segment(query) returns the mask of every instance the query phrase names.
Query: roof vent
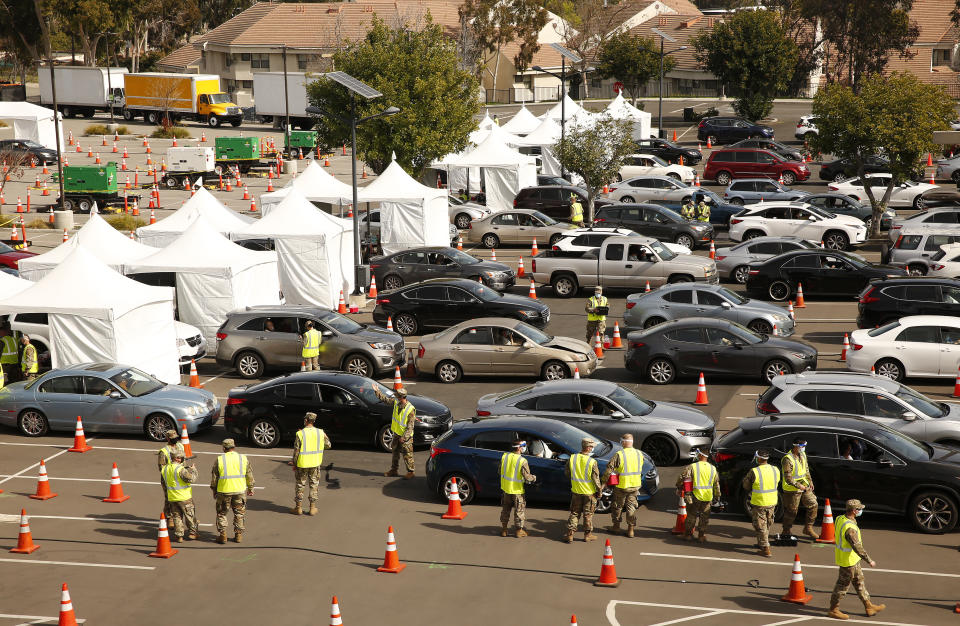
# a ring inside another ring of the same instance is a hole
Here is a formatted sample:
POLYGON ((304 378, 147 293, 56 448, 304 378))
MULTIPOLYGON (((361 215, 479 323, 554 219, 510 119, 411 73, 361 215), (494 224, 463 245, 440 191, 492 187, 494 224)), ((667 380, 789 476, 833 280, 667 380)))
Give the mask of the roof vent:
POLYGON ((700 16, 696 16, 682 23, 681 26, 684 28, 689 28, 698 22, 701 18, 700 16))
POLYGON ((664 16, 660 16, 659 19, 658 25, 661 26, 666 26, 668 22, 667 18, 664 16))
POLYGON ((341 7, 337 6, 338 7, 332 7, 327 9, 327 13, 330 14, 339 14, 341 10, 341 7))
POLYGON ((373 11, 373 6, 371 5, 364 5, 362 8, 362 12, 365 13, 372 13, 373 11))

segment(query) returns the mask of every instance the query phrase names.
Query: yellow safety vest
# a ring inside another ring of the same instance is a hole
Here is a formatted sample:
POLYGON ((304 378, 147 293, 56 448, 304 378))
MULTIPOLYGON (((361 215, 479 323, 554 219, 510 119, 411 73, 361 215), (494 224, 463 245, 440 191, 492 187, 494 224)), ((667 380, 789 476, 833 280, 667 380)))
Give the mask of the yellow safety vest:
POLYGON ((569 460, 569 465, 571 480, 571 489, 574 494, 589 495, 596 493, 596 486, 592 478, 593 468, 597 465, 596 460, 585 454, 578 453, 571 456, 569 460))
POLYGON ((710 217, 710 209, 708 205, 704 203, 700 203, 697 208, 698 212, 698 220, 702 222, 708 222, 710 217))
POLYGON ((168 501, 173 502, 179 502, 192 499, 192 488, 190 484, 181 480, 178 474, 183 465, 176 463, 169 463, 162 470, 163 481, 165 486, 168 501))
MULTIPOLYGON (((806 485, 806 476, 808 469, 808 465, 805 452, 801 452, 799 459, 793 456, 791 451, 783 460, 780 466, 783 466, 784 462, 789 457, 793 464, 793 469, 792 478, 796 481, 806 485)), ((782 480, 782 489, 786 492, 795 492, 799 490, 786 482, 787 477, 784 469, 782 480)))
POLYGON ((241 455, 234 451, 230 451, 219 456, 217 462, 219 473, 219 478, 217 484, 217 493, 240 493, 246 491, 247 487, 245 478, 248 465, 248 461, 247 456, 241 455))
POLYGON ((696 207, 691 203, 682 206, 681 211, 681 215, 684 219, 691 220, 695 219, 696 207))
POLYGON ((36 348, 32 344, 28 343, 24 348, 21 367, 23 372, 29 374, 38 372, 38 365, 36 348))
POLYGON ((2 369, 0 369, 0 389, 2 389, 5 385, 5 377, 4 373, 2 369))
POLYGON ((692 492, 694 497, 701 502, 709 502, 713 500, 713 485, 716 478, 716 468, 711 464, 705 461, 699 461, 692 464, 692 492))
POLYGON ((184 449, 181 443, 174 444, 173 450, 169 445, 164 446, 158 453, 164 458, 164 465, 171 464, 171 456, 174 451, 184 452, 184 449))
POLYGON ((297 432, 296 436, 299 443, 299 451, 297 459, 297 467, 302 468, 310 468, 317 467, 322 463, 324 446, 325 445, 324 434, 322 430, 312 426, 308 426, 297 432))
POLYGON ((846 537, 846 530, 850 528, 854 529, 856 533, 858 542, 862 541, 861 532, 855 521, 851 520, 845 515, 841 515, 836 519, 835 538, 835 562, 838 566, 845 567, 849 567, 855 565, 861 561, 861 557, 854 551, 852 546, 846 537))
POLYGON ((302 357, 306 358, 310 358, 319 356, 319 348, 321 341, 321 334, 315 329, 311 329, 306 331, 303 335, 302 357))
MULTIPOLYGON (((589 308, 595 308, 603 306, 608 306, 608 300, 605 296, 601 296, 599 299, 595 296, 591 296, 588 301, 589 308)), ((588 312, 588 321, 603 321, 607 316, 588 312)))
POLYGON ((775 506, 778 501, 778 494, 777 485, 780 481, 780 471, 775 467, 767 464, 755 467, 751 471, 754 477, 750 501, 751 505, 764 507, 775 506))
POLYGON ((571 205, 571 222, 576 223, 582 223, 583 219, 583 207, 579 201, 574 201, 571 205))
POLYGON ((2 344, 2 352, 0 352, 0 364, 16 364, 18 359, 18 354, 15 337, 8 335, 0 338, 0 344, 2 344))
POLYGON ((391 429, 394 434, 398 436, 403 436, 406 431, 409 419, 414 412, 414 408, 408 400, 405 406, 401 410, 399 402, 394 402, 391 429))
POLYGON ((521 470, 521 466, 522 456, 517 453, 504 453, 501 458, 500 467, 500 475, 501 489, 505 494, 516 495, 524 494, 524 485, 521 470))
POLYGON ((620 470, 618 483, 616 487, 622 489, 638 488, 642 485, 643 455, 640 451, 634 448, 627 448, 617 452, 620 462, 619 464, 620 470))

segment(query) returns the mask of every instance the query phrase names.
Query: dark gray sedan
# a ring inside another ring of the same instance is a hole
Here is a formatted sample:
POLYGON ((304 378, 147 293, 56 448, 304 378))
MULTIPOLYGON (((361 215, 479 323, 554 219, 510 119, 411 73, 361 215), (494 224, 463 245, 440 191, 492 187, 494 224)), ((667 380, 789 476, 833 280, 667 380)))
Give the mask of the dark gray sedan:
POLYGON ((608 381, 577 379, 557 381, 545 381, 503 393, 488 394, 478 399, 477 416, 526 415, 560 420, 601 438, 616 441, 626 432, 634 436, 635 445, 650 456, 658 466, 675 463, 681 458, 686 459, 693 447, 711 445, 714 432, 714 421, 702 411, 678 403, 656 402, 642 398, 633 391, 608 381))
POLYGON ((479 279, 486 285, 498 291, 507 290, 515 284, 516 278, 515 272, 505 264, 493 261, 483 261, 452 247, 421 247, 371 259, 370 268, 376 278, 378 289, 383 291, 394 290, 406 285, 434 278, 467 278, 473 280, 479 279))

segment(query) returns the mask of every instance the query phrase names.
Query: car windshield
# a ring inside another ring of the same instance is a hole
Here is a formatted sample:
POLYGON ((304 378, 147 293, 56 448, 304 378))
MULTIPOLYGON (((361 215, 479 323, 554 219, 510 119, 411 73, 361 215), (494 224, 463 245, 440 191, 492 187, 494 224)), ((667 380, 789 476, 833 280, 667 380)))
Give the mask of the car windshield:
POLYGON ((2 243, 0 243, 0 254, 5 254, 7 253, 14 252, 14 249, 7 245, 2 243))
POLYGON ((725 287, 720 287, 717 291, 730 301, 736 304, 744 304, 748 302, 748 299, 733 291, 725 287))
POLYGON ((713 204, 719 205, 721 204, 725 204, 723 200, 713 191, 701 188, 695 195, 697 200, 709 198, 713 204))
POLYGON ((887 332, 901 326, 901 324, 898 320, 879 327, 869 330, 867 334, 871 337, 874 337, 885 334, 887 332))
POLYGON ((145 373, 134 368, 130 368, 111 377, 110 380, 129 394, 134 397, 140 397, 153 392, 165 386, 165 384, 145 373))
POLYGON ((660 207, 659 210, 663 215, 667 217, 671 220, 675 222, 684 222, 685 220, 676 212, 668 208, 664 207, 660 207))
POLYGON ((536 211, 531 214, 531 215, 536 218, 543 222, 547 226, 553 225, 558 223, 557 221, 550 217, 540 212, 536 211))
POLYGON ((211 104, 227 104, 231 102, 229 94, 223 93, 218 93, 214 94, 209 94, 209 99, 211 104))
POLYGON ((658 165, 664 167, 668 167, 668 164, 662 159, 661 158, 654 155, 648 155, 648 157, 658 165))
POLYGON ((661 242, 656 241, 648 245, 659 256, 661 260, 668 261, 674 259, 677 255, 669 249, 664 246, 661 242))
POLYGON ((613 392, 606 396, 625 410, 628 415, 645 415, 651 412, 655 405, 651 402, 644 399, 639 396, 631 390, 617 386, 613 392))
POLYGON ((534 388, 530 385, 506 392, 502 393, 497 396, 497 401, 501 401, 508 398, 523 394, 534 388))
POLYGON ((807 240, 800 240, 795 242, 798 245, 806 249, 810 249, 819 248, 819 246, 807 240))
POLYGON ((553 336, 547 334, 523 322, 519 322, 513 329, 517 331, 536 344, 543 345, 547 343, 553 339, 553 336))
MULTIPOLYGON (((579 451, 581 448, 581 442, 583 438, 591 438, 589 434, 579 429, 559 421, 547 420, 543 420, 537 424, 537 432, 533 433, 542 438, 547 439, 560 444, 568 451, 579 451)), ((598 456, 603 454, 609 449, 606 444, 602 443, 594 449, 594 456, 598 456)))
POLYGON ((342 334, 351 334, 355 333, 363 328, 363 326, 349 318, 334 312, 331 312, 329 316, 324 318, 322 321, 331 328, 342 334))
POLYGON ((375 387, 385 397, 392 400, 395 392, 378 382, 368 379, 357 377, 352 379, 344 385, 350 392, 359 397, 369 404, 375 404, 383 402, 373 389, 375 387))
POLYGON ((932 449, 925 445, 901 433, 892 431, 887 429, 870 429, 865 431, 865 434, 872 437, 875 442, 902 457, 915 461, 930 460, 932 449))
POLYGON ((464 204, 464 201, 452 195, 448 195, 448 204, 458 206, 464 204))
POLYGON ((910 388, 901 385, 899 389, 896 393, 895 396, 905 402, 918 412, 926 416, 937 418, 942 417, 948 413, 949 409, 946 404, 935 402, 929 399, 910 388))
POLYGON ((472 265, 480 262, 479 260, 461 251, 453 249, 450 249, 444 252, 449 257, 456 263, 463 265, 472 265))
POLYGON ((730 324, 729 330, 741 340, 748 344, 755 344, 763 342, 768 339, 768 335, 760 335, 745 327, 735 322, 729 322, 730 324))
POLYGON ((43 149, 46 147, 34 141, 28 140, 24 140, 20 143, 22 143, 24 147, 31 149, 43 149))

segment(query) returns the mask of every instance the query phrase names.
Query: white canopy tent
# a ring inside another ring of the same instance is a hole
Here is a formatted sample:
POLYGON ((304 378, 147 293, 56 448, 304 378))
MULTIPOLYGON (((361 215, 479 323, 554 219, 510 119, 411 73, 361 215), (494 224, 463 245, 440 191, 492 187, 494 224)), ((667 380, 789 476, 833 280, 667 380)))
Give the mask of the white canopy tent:
POLYGON ((484 116, 477 125, 478 129, 482 130, 486 130, 492 127, 497 125, 490 116, 489 111, 490 110, 486 110, 484 116))
POLYGON ((99 214, 92 214, 86 224, 65 242, 48 252, 37 256, 19 260, 20 277, 30 280, 38 280, 58 267, 78 248, 84 248, 105 264, 123 274, 125 265, 140 260, 157 252, 156 248, 139 243, 122 234, 105 221, 99 214))
POLYGON ((482 169, 485 182, 486 206, 493 211, 498 211, 512 208, 514 198, 521 188, 537 185, 537 171, 535 157, 524 155, 502 143, 497 136, 492 134, 475 149, 463 155, 458 156, 453 164, 462 168, 474 167, 482 169))
POLYGON ((488 128, 482 128, 472 131, 468 137, 469 143, 478 146, 491 136, 493 136, 503 143, 510 146, 515 146, 520 145, 522 138, 512 133, 497 125, 494 125, 488 128))
POLYGON ((652 115, 635 107, 624 99, 622 92, 605 108, 604 113, 609 114, 613 119, 629 121, 632 125, 632 138, 635 140, 648 139, 651 135, 651 121, 652 115))
POLYGON ((114 362, 136 367, 167 383, 176 384, 180 383, 179 354, 173 314, 173 289, 143 285, 116 272, 83 247, 77 247, 54 269, 36 283, 13 296, 8 296, 0 300, 0 310, 9 313, 48 313, 53 368, 88 362, 114 362))
POLYGON ((425 186, 415 180, 394 160, 373 182, 359 190, 358 202, 380 202, 381 244, 384 254, 391 254, 404 249, 420 246, 444 246, 449 244, 449 215, 446 190, 425 186))
MULTIPOLYGON (((24 140, 34 141, 49 149, 56 150, 56 142, 54 120, 54 110, 26 102, 0 102, 0 120, 12 122, 14 138, 24 140)), ((60 146, 64 147, 62 116, 58 115, 60 122, 60 146)))
POLYGON ((341 203, 348 204, 352 201, 352 186, 337 179, 323 168, 316 159, 310 159, 305 169, 284 187, 274 192, 264 194, 260 196, 260 209, 264 216, 274 209, 287 195, 292 188, 299 191, 309 200, 313 202, 322 202, 334 205, 341 203))
POLYGON ((192 224, 173 242, 149 257, 127 265, 125 271, 128 275, 146 273, 176 273, 177 314, 181 321, 198 327, 206 340, 208 352, 216 352, 216 332, 230 311, 250 305, 273 305, 280 304, 277 252, 249 250, 230 241, 202 216, 198 216, 192 224))
POLYGON ((25 279, 10 275, 5 272, 0 272, 0 298, 8 298, 12 297, 33 285, 33 282, 25 279))
POLYGON ((521 148, 539 148, 541 160, 541 174, 558 176, 561 172, 561 167, 553 152, 553 148, 561 137, 561 128, 560 123, 552 118, 546 117, 537 128, 522 139, 521 148))
POLYGON ((287 195, 267 216, 230 235, 235 242, 250 239, 273 239, 277 255, 279 284, 286 302, 290 304, 311 305, 336 308, 341 291, 346 295, 352 291, 354 283, 352 223, 319 210, 299 191, 292 189, 287 195))
POLYGON ((519 111, 506 123, 502 127, 503 130, 516 135, 527 135, 538 127, 541 121, 534 115, 523 105, 519 111))
POLYGON ((182 234, 201 216, 214 230, 224 235, 243 228, 254 221, 254 218, 233 211, 220 202, 214 195, 201 186, 181 207, 172 214, 154 224, 138 228, 136 232, 139 241, 143 244, 156 247, 163 247, 169 245, 182 234))
POLYGON ((572 99, 569 94, 565 94, 563 103, 559 102, 539 118, 542 120, 547 118, 551 118, 559 122, 562 114, 568 123, 573 119, 579 116, 588 116, 593 115, 572 99))

